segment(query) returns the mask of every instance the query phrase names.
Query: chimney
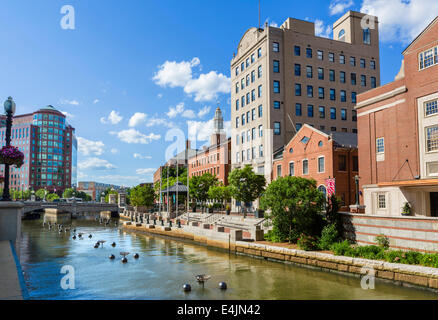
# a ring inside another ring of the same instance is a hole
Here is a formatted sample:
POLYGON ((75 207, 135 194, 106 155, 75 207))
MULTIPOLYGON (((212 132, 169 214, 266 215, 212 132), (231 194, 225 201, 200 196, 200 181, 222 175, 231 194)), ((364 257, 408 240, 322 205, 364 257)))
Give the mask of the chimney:
POLYGON ((186 141, 186 148, 187 150, 191 149, 191 142, 188 138, 186 141))

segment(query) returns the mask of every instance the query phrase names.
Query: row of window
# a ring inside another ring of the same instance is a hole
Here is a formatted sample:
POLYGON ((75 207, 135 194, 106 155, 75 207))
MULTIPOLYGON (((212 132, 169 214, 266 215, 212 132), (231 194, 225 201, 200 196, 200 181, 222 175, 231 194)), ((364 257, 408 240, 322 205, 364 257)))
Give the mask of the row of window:
MULTIPOLYGON (((239 86, 239 82, 237 81, 235 85, 235 92, 238 93, 240 88, 241 91, 242 90, 246 87, 244 86, 248 87, 250 84, 255 82, 256 81, 255 70, 254 70, 249 74, 245 76, 247 77, 242 78, 240 82, 240 87, 239 86)), ((262 67, 261 64, 258 68, 257 73, 257 78, 261 78, 262 76, 262 67)))
MULTIPOLYGON (((306 96, 310 98, 314 98, 314 87, 311 85, 307 85, 306 96)), ((336 93, 336 89, 330 88, 329 91, 329 99, 332 101, 336 101, 337 97, 336 93)), ((295 96, 302 96, 302 86, 300 83, 296 83, 295 86, 295 96)), ((325 88, 323 87, 318 87, 318 98, 322 100, 325 99, 325 88)), ((347 102, 347 92, 344 90, 340 90, 340 94, 339 98, 341 102, 347 102)), ((351 92, 351 101, 352 103, 356 103, 357 99, 357 93, 355 92, 351 92)))
POLYGON ((201 176, 206 173, 209 173, 215 176, 220 174, 220 167, 218 166, 219 167, 215 167, 203 170, 197 172, 193 172, 192 175, 193 176, 201 176))
MULTIPOLYGON (((296 132, 297 131, 299 131, 303 125, 302 123, 295 123, 296 132)), ((326 131, 326 129, 325 125, 320 125, 319 128, 319 130, 324 131, 326 131)), ((337 127, 332 126, 331 128, 330 126, 330 131, 335 132, 337 131, 337 127)), ((341 132, 348 132, 348 129, 346 128, 341 128, 341 132)), ((357 133, 357 129, 355 128, 354 128, 350 130, 353 133, 357 133)), ((309 125, 313 127, 314 127, 314 125, 309 123, 306 123, 309 125)))
MULTIPOLYGON (((242 72, 247 68, 253 63, 254 63, 256 59, 255 57, 255 53, 252 53, 251 56, 246 59, 244 63, 243 61, 240 66, 240 71, 239 69, 239 65, 235 70, 235 74, 236 76, 240 73, 238 72, 242 72)), ((257 58, 260 58, 262 55, 262 49, 260 48, 258 48, 257 53, 257 58)))
POLYGON ((219 153, 215 153, 215 154, 210 155, 196 160, 196 161, 191 164, 192 169, 193 168, 203 165, 207 164, 214 163, 220 160, 220 155, 219 153))
MULTIPOLYGON (((240 123, 243 127, 246 124, 244 123, 249 123, 251 119, 253 122, 256 118, 256 110, 254 107, 251 111, 247 111, 246 114, 244 112, 240 117, 238 116, 236 117, 235 122, 235 127, 238 128, 240 123)), ((261 118, 263 115, 263 109, 262 105, 259 105, 258 108, 258 118, 261 118)))
MULTIPOLYGON (((318 116, 323 119, 326 118, 326 110, 325 106, 319 106, 318 109, 318 116)), ((295 108, 295 115, 297 116, 301 116, 303 115, 302 108, 302 104, 300 103, 296 103, 295 108)), ((314 117, 314 106, 309 104, 308 106, 307 104, 307 117, 314 117)), ((334 119, 333 120, 337 119, 337 111, 336 107, 330 107, 330 119, 334 119)), ((347 120, 347 109, 343 108, 341 110, 340 117, 341 115, 341 120, 347 120)), ((356 110, 352 110, 352 121, 357 121, 357 114, 356 110)))
POLYGON ((241 162, 250 161, 251 159, 255 159, 258 157, 263 157, 263 145, 259 145, 258 148, 258 153, 257 151, 257 147, 255 147, 255 146, 246 150, 242 150, 241 152, 236 152, 236 159, 235 157, 236 163, 240 163, 241 159, 243 161, 241 162))
MULTIPOLYGON (((241 102, 241 106, 242 108, 246 105, 244 104, 248 105, 252 102, 256 100, 256 93, 254 88, 251 92, 246 93, 246 95, 242 96, 240 100, 239 99, 236 100, 236 111, 239 110, 240 105, 239 102, 240 101, 241 102)), ((262 96, 262 85, 259 85, 258 87, 257 94, 257 98, 261 98, 262 96)))
POLYGON ((263 136, 263 126, 259 124, 258 131, 257 133, 255 127, 250 130, 244 131, 239 135, 238 133, 236 136, 236 145, 239 145, 239 143, 245 143, 245 135, 246 137, 246 142, 250 142, 251 140, 255 140, 258 136, 258 138, 262 138, 263 136))
POLYGON ((419 56, 419 70, 422 70, 432 66, 438 64, 438 46, 435 47, 427 50, 420 53, 419 56))

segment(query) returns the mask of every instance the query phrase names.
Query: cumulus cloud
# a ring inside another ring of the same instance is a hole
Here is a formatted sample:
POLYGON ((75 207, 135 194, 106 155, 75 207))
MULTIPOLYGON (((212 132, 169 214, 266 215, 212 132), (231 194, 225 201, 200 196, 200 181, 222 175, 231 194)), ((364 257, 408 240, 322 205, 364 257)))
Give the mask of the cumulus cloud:
POLYGON ((86 169, 101 170, 114 169, 117 167, 106 160, 95 157, 91 157, 79 162, 78 167, 78 168, 83 170, 86 169))
POLYGON ((128 130, 123 130, 118 132, 112 131, 111 130, 110 134, 117 136, 120 140, 129 144, 147 144, 151 142, 153 140, 157 140, 161 138, 161 136, 153 133, 146 135, 134 129, 126 129, 128 130))
POLYGON ((79 153, 80 153, 87 156, 90 155, 99 155, 103 154, 104 150, 104 143, 101 141, 94 141, 86 139, 82 137, 78 137, 77 139, 78 145, 78 149, 79 153))
MULTIPOLYGON (((206 141, 210 139, 210 137, 214 130, 214 123, 213 119, 206 121, 187 121, 189 139, 193 141, 206 141)), ((229 136, 231 131, 231 125, 230 121, 224 121, 224 130, 227 136, 229 136)))
POLYGON ((323 21, 318 19, 316 19, 315 22, 315 31, 316 35, 322 37, 329 38, 332 31, 332 27, 329 25, 325 25, 323 21))
POLYGON ((264 24, 267 24, 272 27, 278 27, 278 23, 277 23, 274 21, 270 20, 269 16, 265 21, 264 24))
POLYGON ((146 127, 159 126, 165 126, 169 128, 174 127, 174 123, 173 122, 168 120, 168 119, 163 118, 159 118, 151 117, 153 118, 149 118, 146 123, 146 127))
POLYGON ((200 110, 198 112, 198 117, 201 118, 210 112, 210 108, 211 110, 210 106, 205 106, 200 110))
POLYGON ((101 123, 106 124, 117 124, 122 121, 123 117, 116 111, 114 110, 113 109, 107 117, 102 117, 100 120, 101 123))
POLYGON ((187 118, 195 118, 196 116, 193 110, 189 109, 186 109, 184 103, 182 102, 175 107, 169 107, 169 111, 165 114, 170 118, 174 118, 177 116, 181 116, 187 118))
POLYGON ((135 127, 145 122, 147 115, 147 114, 139 112, 137 112, 130 118, 129 122, 129 126, 131 127, 135 127))
POLYGON ((134 153, 133 156, 135 159, 152 159, 152 157, 150 156, 144 156, 139 153, 134 153))
POLYGON ((345 13, 347 8, 349 8, 354 5, 354 4, 353 0, 332 0, 329 6, 329 9, 330 15, 334 15, 341 14, 345 13))
POLYGON ((60 100, 60 104, 67 105, 65 104, 72 105, 76 106, 80 104, 77 100, 73 99, 74 100, 62 99, 60 100))
POLYGON ((113 154, 115 154, 119 153, 119 150, 115 148, 113 148, 109 151, 113 154))
POLYGON ((194 96, 194 101, 212 101, 216 99, 219 93, 229 93, 230 89, 230 79, 223 74, 215 71, 211 71, 206 74, 201 74, 196 78, 193 77, 193 68, 200 64, 200 59, 196 57, 189 61, 184 61, 180 62, 172 61, 167 61, 159 67, 153 78, 154 82, 163 87, 180 87, 184 88, 184 92, 190 96, 194 96))
POLYGON ((69 118, 73 118, 76 117, 72 114, 66 111, 59 111, 62 113, 67 117, 69 118))
POLYGON ((137 169, 136 172, 139 175, 145 175, 154 173, 157 170, 154 168, 139 168, 141 169, 137 169))
POLYGON ((100 100, 98 99, 94 99, 93 104, 97 104, 100 100))
POLYGON ((377 16, 379 21, 379 26, 380 40, 384 42, 397 42, 401 41, 403 44, 407 44, 415 38, 436 16, 438 11, 438 1, 434 0, 413 0, 409 1, 403 0, 363 0, 360 11, 368 14, 377 16))

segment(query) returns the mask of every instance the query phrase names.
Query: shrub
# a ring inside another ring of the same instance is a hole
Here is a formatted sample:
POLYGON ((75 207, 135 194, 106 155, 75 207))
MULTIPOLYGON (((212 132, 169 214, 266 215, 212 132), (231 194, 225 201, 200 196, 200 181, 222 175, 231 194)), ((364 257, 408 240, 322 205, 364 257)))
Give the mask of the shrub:
POLYGON ((297 241, 297 245, 298 245, 300 249, 307 251, 311 251, 317 249, 318 245, 318 239, 314 237, 303 234, 301 234, 297 241))
POLYGON ((331 245, 330 249, 334 252, 335 255, 351 255, 352 250, 350 242, 347 240, 343 240, 345 241, 335 243, 331 245), (346 254, 349 253, 351 254, 346 254))
POLYGON ((378 236, 375 239, 379 246, 385 249, 388 249, 389 247, 389 238, 382 234, 378 236))
POLYGON ((337 225, 333 223, 328 225, 323 228, 319 242, 319 248, 323 250, 328 250, 332 244, 336 242, 338 240, 339 236, 337 225))
POLYGON ((425 266, 438 268, 438 254, 422 254, 420 258, 419 259, 420 264, 425 266))
POLYGON ((369 259, 384 259, 384 254, 385 252, 383 248, 378 246, 372 245, 368 246, 359 246, 354 249, 354 250, 356 254, 355 256, 364 258, 369 259))
POLYGON ((286 240, 282 235, 282 234, 278 232, 274 229, 273 230, 269 230, 264 236, 265 240, 273 242, 283 242, 286 240))

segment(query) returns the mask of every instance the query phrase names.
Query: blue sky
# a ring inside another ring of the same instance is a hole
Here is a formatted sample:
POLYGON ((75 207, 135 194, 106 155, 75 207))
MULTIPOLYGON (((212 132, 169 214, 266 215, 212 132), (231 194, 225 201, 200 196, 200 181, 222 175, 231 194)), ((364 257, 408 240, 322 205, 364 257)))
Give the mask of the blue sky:
MULTIPOLYGON (((165 141, 166 133, 171 129, 179 128, 187 134, 188 126, 192 130, 199 128, 198 139, 208 136, 209 122, 218 103, 223 110, 225 120, 230 120, 229 90, 229 64, 240 38, 247 29, 258 25, 258 0, 193 0, 179 1, 169 0, 157 1, 135 0, 126 1, 52 0, 29 1, 15 0, 3 0, 0 5, 0 37, 3 45, 0 54, 0 99, 12 95, 17 104, 17 114, 31 112, 42 106, 50 104, 67 114, 68 120, 75 128, 80 145, 78 158, 79 170, 78 180, 93 180, 124 185, 132 185, 152 180, 152 173, 165 159, 165 150, 173 141, 165 141), (63 5, 72 5, 75 11, 75 30, 62 30, 60 23, 63 16, 60 11, 63 5)), ((262 1, 261 21, 279 26, 288 17, 316 21, 318 34, 331 37, 329 26, 348 9, 365 11, 379 16, 381 23, 381 72, 382 84, 392 81, 400 68, 402 50, 438 13, 437 0, 354 0, 262 1)), ((206 141, 198 141, 198 147, 206 141)))

